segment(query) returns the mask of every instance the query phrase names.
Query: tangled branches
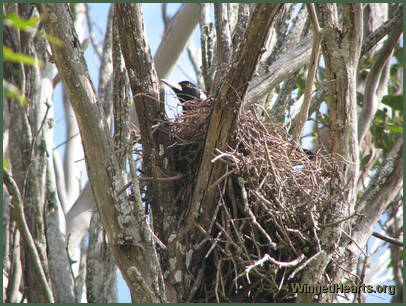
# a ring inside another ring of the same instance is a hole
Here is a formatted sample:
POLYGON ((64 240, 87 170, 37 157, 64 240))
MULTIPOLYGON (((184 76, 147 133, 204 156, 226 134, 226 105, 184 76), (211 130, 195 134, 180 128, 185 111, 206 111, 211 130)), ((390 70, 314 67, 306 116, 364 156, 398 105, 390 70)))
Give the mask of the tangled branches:
POLYGON ((311 157, 290 141, 286 132, 281 128, 268 121, 261 121, 250 113, 245 113, 240 115, 240 120, 235 137, 235 142, 228 152, 218 152, 219 161, 227 163, 228 167, 235 170, 219 190, 219 202, 220 208, 219 217, 216 223, 218 231, 215 241, 216 246, 213 250, 213 259, 217 268, 215 282, 212 290, 217 301, 259 301, 266 302, 278 300, 290 301, 293 297, 288 283, 293 280, 300 267, 320 250, 320 242, 317 234, 321 221, 321 214, 324 204, 328 202, 330 174, 334 167, 334 162, 331 156, 316 155, 311 157))
MULTIPOLYGON (((204 266, 205 279, 199 285, 192 301, 230 302, 234 301, 249 302, 293 301, 293 294, 289 287, 305 265, 316 257, 321 248, 318 233, 323 223, 323 209, 330 200, 329 185, 336 163, 332 156, 319 154, 310 156, 290 140, 286 131, 269 120, 261 120, 251 113, 240 113, 238 124, 228 150, 224 152, 217 150, 212 162, 226 164, 226 171, 215 186, 218 192, 216 214, 213 219, 210 243, 202 261, 209 263, 204 266)), ((180 182, 179 187, 181 189, 179 202, 183 203, 183 207, 189 203, 193 185, 200 159, 210 110, 210 105, 200 106, 196 104, 193 110, 175 119, 171 126, 171 132, 174 142, 172 146, 176 157, 177 171, 184 173, 187 181, 180 182)))

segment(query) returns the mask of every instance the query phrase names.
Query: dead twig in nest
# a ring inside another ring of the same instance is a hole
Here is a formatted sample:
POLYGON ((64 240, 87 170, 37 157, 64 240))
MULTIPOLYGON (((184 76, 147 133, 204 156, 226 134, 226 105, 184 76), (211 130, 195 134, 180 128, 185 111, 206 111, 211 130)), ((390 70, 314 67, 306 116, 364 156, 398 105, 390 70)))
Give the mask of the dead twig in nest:
MULTIPOLYGON (((240 302, 270 302, 278 297, 289 302, 293 297, 286 284, 294 281, 299 272, 321 252, 319 235, 321 230, 329 225, 323 219, 323 213, 332 199, 329 192, 330 182, 337 166, 338 156, 316 153, 310 157, 294 142, 284 128, 267 120, 262 120, 253 113, 242 111, 227 150, 214 150, 211 163, 226 163, 226 171, 209 187, 211 192, 218 192, 216 207, 214 216, 204 216, 211 221, 210 228, 200 228, 205 237, 195 245, 203 252, 201 260, 207 263, 204 271, 197 269, 194 278, 199 279, 198 273, 210 273, 212 277, 205 277, 198 286, 193 288, 194 302, 203 301, 230 302, 229 295, 238 296, 240 302), (239 276, 249 274, 249 280, 239 276)), ((203 102, 188 101, 188 110, 165 123, 171 136, 171 141, 165 150, 172 165, 167 179, 172 179, 179 189, 176 205, 182 214, 188 207, 201 157, 213 100, 209 99, 203 102)), ((341 221, 347 220, 346 216, 342 216, 341 221)))

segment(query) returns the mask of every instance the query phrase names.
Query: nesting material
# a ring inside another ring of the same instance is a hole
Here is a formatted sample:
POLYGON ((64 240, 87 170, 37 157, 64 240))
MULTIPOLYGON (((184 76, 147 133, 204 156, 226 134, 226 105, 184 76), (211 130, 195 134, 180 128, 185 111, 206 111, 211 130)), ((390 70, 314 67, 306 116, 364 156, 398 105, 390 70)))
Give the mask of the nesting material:
POLYGON ((184 111, 176 117, 173 121, 171 125, 171 134, 175 144, 182 145, 192 143, 202 142, 204 139, 207 127, 209 117, 213 102, 213 100, 209 98, 203 102, 192 100, 184 102, 181 106, 186 106, 191 109, 184 111))
MULTIPOLYGON (((268 118, 261 120, 250 112, 241 112, 229 149, 224 152, 217 151, 216 163, 225 163, 229 175, 219 183, 218 190, 219 194, 211 242, 206 258, 210 263, 204 273, 211 273, 212 282, 202 283, 195 296, 195 301, 199 301, 229 302, 231 296, 238 296, 240 302, 270 302, 277 299, 288 301, 293 298, 290 288, 285 287, 288 277, 293 282, 303 263, 317 253, 320 248, 319 230, 323 225, 323 209, 330 200, 329 195, 330 180, 334 177, 336 166, 335 158, 330 155, 316 154, 310 158, 303 150, 291 141, 286 131, 268 118)), ((184 164, 183 171, 187 172, 189 192, 182 193, 184 203, 189 203, 191 191, 190 183, 197 174, 199 164, 212 102, 206 104, 197 102, 193 109, 175 119, 171 126, 174 144, 179 150, 176 163, 184 164)))

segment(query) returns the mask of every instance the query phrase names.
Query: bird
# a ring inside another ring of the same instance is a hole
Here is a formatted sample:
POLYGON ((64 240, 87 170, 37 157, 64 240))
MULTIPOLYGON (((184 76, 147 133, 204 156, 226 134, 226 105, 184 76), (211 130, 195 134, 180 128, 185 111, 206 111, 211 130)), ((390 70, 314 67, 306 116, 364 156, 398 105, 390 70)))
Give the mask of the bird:
MULTIPOLYGON (((201 102, 207 99, 207 97, 205 93, 193 83, 187 80, 179 82, 174 81, 165 79, 161 79, 162 82, 174 91, 177 96, 178 100, 182 103, 189 101, 196 100, 201 102)), ((182 106, 183 111, 191 110, 191 107, 184 104, 182 106)))

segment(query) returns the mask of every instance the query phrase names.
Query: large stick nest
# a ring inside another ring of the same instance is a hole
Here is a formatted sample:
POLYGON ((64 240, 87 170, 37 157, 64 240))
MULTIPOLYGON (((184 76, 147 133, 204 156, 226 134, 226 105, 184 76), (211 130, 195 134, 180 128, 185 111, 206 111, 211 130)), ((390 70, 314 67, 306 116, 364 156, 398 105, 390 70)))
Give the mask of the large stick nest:
MULTIPOLYGON (((205 276, 192 301, 229 301, 252 302, 292 301, 293 295, 287 283, 296 281, 305 262, 320 250, 319 230, 323 223, 323 208, 329 200, 329 183, 336 165, 331 155, 318 154, 310 156, 290 140, 286 131, 266 117, 261 120, 251 112, 241 112, 237 123, 233 141, 226 152, 216 151, 215 163, 222 163, 226 165, 225 177, 217 186, 219 193, 215 219, 213 218, 211 243, 206 254, 206 264, 202 269, 205 276)), ((179 204, 189 203, 202 152, 212 101, 205 103, 194 103, 191 110, 174 119, 170 127, 173 138, 172 148, 176 151, 176 170, 185 174, 185 179, 178 184, 181 190, 179 204)), ((197 275, 199 271, 197 267, 193 274, 197 275)))

